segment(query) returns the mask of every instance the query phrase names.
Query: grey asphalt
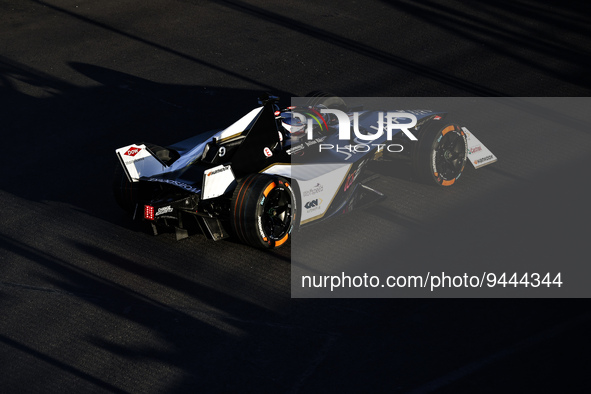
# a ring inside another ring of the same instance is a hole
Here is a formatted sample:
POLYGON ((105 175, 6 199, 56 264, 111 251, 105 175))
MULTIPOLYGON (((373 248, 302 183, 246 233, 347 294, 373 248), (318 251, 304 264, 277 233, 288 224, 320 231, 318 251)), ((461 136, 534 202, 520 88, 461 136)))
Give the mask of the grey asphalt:
MULTIPOLYGON (((172 233, 153 237, 119 211, 109 192, 117 148, 140 140, 166 145, 225 124, 254 106, 259 92, 275 92, 285 101, 319 88, 344 96, 428 97, 477 96, 589 97, 589 7, 573 2, 500 1, 488 3, 418 1, 312 2, 228 1, 11 1, 0 1, 0 123, 3 146, 0 161, 0 377, 2 392, 447 392, 588 392, 589 302, 585 299, 290 299, 290 246, 266 253, 231 241, 212 242, 199 235, 177 243, 172 233)), ((466 228, 469 213, 494 227, 468 235, 467 253, 480 253, 492 264, 494 260, 535 264, 538 259, 583 264, 586 260, 589 216, 587 171, 590 137, 585 125, 586 107, 581 107, 567 125, 538 134, 533 130, 487 129, 487 119, 469 119, 483 132, 477 135, 499 156, 499 163, 480 171, 469 170, 456 191, 442 193, 399 176, 384 173, 372 184, 390 197, 369 210, 343 238, 355 240, 361 230, 368 242, 391 241, 402 244, 406 236, 420 234, 444 249, 451 238, 446 219, 455 214, 451 229, 466 228)), ((311 229, 311 236, 333 237, 339 221, 311 229)), ((426 247, 414 256, 416 242, 403 249, 404 259, 433 257, 426 247)), ((561 121, 552 114, 547 122, 561 121)))

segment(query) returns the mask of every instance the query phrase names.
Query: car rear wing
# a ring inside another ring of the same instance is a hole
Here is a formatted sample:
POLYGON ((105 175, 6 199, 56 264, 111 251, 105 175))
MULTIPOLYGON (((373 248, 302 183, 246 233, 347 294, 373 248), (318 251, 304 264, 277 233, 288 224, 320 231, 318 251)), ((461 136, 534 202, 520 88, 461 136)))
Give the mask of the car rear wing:
POLYGON ((164 172, 168 166, 157 157, 146 145, 142 144, 139 145, 134 144, 117 149, 116 152, 118 158, 124 170, 127 177, 130 182, 138 182, 140 177, 147 177, 164 172))

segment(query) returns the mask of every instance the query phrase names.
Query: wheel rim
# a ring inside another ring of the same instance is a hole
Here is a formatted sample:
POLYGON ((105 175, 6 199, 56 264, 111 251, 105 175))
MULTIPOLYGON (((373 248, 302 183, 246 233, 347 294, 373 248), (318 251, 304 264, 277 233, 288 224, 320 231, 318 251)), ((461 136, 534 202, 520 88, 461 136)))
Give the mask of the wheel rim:
POLYGON ((460 134, 455 132, 447 132, 440 140, 434 150, 436 176, 440 176, 443 180, 449 180, 457 178, 462 172, 465 163, 466 149, 464 137, 460 134))
POLYGON ((283 188, 274 188, 268 195, 264 202, 261 219, 264 233, 272 240, 281 240, 289 230, 291 223, 292 216, 291 197, 288 191, 283 188))

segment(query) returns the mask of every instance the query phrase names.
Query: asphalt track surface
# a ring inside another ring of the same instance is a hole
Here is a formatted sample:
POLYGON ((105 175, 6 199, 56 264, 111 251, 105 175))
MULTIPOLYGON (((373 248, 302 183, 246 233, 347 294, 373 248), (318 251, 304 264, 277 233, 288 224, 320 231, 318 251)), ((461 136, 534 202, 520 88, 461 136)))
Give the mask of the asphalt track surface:
MULTIPOLYGON (((260 92, 269 90, 285 99, 321 88, 345 96, 432 97, 463 96, 591 96, 589 8, 576 2, 499 1, 492 3, 409 1, 306 2, 234 1, 0 1, 0 120, 2 141, 0 199, 0 379, 2 392, 429 392, 589 392, 589 302, 585 299, 394 299, 295 300, 290 298, 290 246, 266 253, 230 241, 212 242, 199 235, 177 243, 171 233, 153 238, 120 212, 109 192, 115 161, 113 149, 139 140, 170 144, 200 131, 219 127, 253 107, 260 92)), ((474 232, 472 252, 497 259, 586 261, 587 255, 589 133, 580 126, 541 136, 531 130, 478 134, 499 158, 499 163, 480 172, 468 171, 462 187, 480 197, 468 211, 458 210, 449 194, 437 198, 437 190, 414 184, 401 176, 377 180, 391 197, 383 203, 395 228, 427 231, 442 222, 429 219, 437 200, 452 213, 476 214, 480 222, 494 221, 493 231, 474 232), (408 211, 424 220, 408 219, 408 211)), ((376 239, 385 236, 362 220, 348 235, 376 239)), ((312 230, 320 236, 330 234, 331 225, 312 230)))

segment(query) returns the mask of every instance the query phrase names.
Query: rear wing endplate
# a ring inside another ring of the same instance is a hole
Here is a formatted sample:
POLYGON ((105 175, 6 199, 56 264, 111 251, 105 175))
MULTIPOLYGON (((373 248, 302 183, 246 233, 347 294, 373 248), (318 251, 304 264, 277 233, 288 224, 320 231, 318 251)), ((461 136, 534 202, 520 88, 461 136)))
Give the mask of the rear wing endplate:
POLYGON ((161 161, 143 144, 138 145, 133 144, 128 146, 117 149, 116 152, 118 158, 125 172, 127 177, 130 182, 138 182, 140 177, 149 177, 164 172, 167 166, 161 161))

